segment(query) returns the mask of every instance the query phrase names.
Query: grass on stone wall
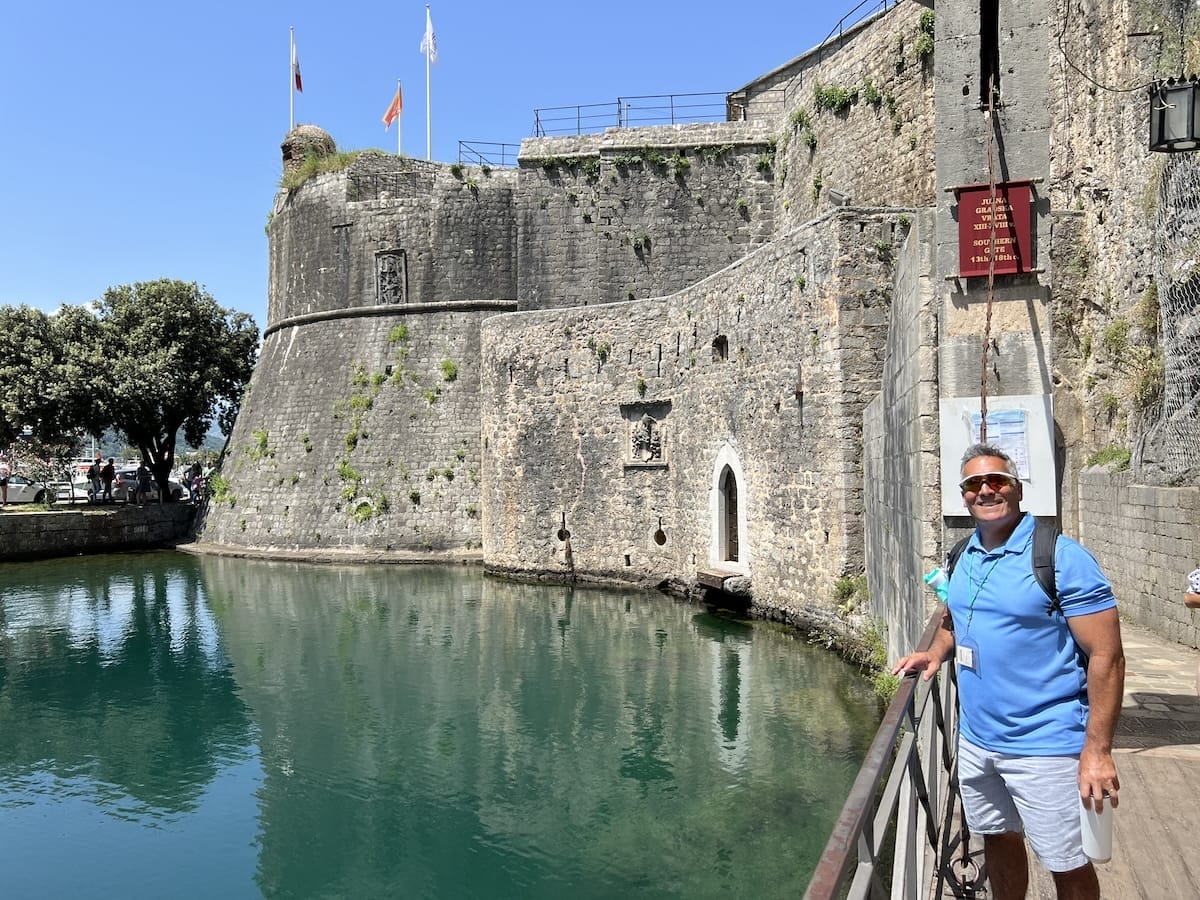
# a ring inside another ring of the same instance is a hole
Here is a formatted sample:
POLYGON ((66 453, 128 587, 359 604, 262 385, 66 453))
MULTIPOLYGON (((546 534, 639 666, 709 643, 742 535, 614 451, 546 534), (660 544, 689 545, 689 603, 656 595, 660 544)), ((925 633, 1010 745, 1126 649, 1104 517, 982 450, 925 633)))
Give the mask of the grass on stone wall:
POLYGON ((1131 453, 1130 449, 1113 445, 1109 445, 1100 449, 1087 458, 1086 462, 1088 466, 1115 464, 1114 471, 1124 471, 1129 468, 1131 453))
POLYGON ((363 151, 338 152, 325 156, 310 151, 305 156, 300 166, 283 174, 280 181, 280 187, 287 190, 295 190, 317 175, 345 171, 363 151))

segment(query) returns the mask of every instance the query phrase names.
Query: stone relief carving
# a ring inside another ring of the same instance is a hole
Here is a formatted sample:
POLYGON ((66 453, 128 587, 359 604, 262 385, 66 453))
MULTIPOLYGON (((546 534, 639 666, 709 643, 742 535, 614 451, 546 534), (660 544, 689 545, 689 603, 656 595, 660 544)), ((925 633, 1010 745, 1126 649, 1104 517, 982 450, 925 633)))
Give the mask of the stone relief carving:
POLYGON ((641 419, 633 424, 631 437, 632 459, 636 462, 650 462, 662 460, 661 423, 648 414, 644 414, 641 419))
POLYGON ((408 302, 407 254, 404 249, 381 251, 376 253, 376 277, 377 295, 376 299, 378 304, 403 304, 408 302))

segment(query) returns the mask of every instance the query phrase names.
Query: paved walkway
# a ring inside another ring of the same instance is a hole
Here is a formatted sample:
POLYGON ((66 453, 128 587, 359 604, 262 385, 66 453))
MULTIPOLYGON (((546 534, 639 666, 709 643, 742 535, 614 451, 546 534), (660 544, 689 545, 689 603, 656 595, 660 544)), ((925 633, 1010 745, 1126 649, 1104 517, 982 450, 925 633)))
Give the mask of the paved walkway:
MULTIPOLYGON (((1122 629, 1126 660, 1125 696, 1114 751, 1121 785, 1120 805, 1114 814, 1113 859, 1097 866, 1102 895, 1107 900, 1168 900, 1200 897, 1200 700, 1196 692, 1200 651, 1169 642, 1138 626, 1123 621, 1122 629)), ((1051 876, 1036 867, 1028 896, 1048 899, 1056 897, 1051 876)))

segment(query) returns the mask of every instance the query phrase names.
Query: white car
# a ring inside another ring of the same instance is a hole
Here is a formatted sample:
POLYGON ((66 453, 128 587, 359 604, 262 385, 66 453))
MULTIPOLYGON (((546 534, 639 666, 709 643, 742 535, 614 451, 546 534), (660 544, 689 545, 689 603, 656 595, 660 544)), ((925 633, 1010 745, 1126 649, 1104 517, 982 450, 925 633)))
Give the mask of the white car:
POLYGON ((22 475, 10 475, 8 481, 8 493, 7 498, 9 503, 42 503, 46 501, 47 495, 47 489, 45 483, 32 481, 22 475))

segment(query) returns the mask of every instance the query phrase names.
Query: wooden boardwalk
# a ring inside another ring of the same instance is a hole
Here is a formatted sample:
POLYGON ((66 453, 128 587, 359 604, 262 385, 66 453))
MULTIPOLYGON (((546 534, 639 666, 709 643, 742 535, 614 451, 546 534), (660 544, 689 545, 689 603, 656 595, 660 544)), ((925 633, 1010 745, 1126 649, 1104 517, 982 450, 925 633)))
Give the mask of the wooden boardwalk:
MULTIPOLYGON (((1114 754, 1121 783, 1120 805, 1114 812, 1113 856, 1110 862, 1097 865, 1102 897, 1108 900, 1187 900, 1200 897, 1200 703, 1196 691, 1200 652, 1166 641, 1141 628, 1122 622, 1127 667, 1125 694, 1114 754)), ((1034 865, 1028 897, 1051 900, 1056 897, 1051 875, 1034 865)))

